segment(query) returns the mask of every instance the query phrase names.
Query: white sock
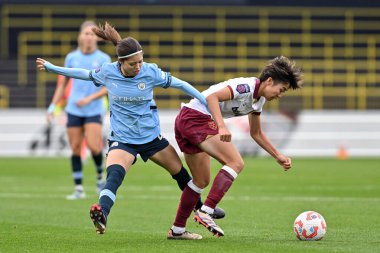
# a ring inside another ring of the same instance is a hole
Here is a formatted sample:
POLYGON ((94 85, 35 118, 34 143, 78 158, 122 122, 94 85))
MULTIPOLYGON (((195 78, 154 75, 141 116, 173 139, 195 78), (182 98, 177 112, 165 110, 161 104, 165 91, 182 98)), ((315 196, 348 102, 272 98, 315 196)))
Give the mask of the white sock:
POLYGON ((83 185, 75 185, 75 191, 82 192, 84 191, 83 185))
POLYGON ((185 232, 185 228, 183 227, 177 227, 173 225, 171 229, 172 229, 172 231, 176 234, 181 234, 185 232))
POLYGON ((214 213, 214 209, 211 208, 205 205, 202 205, 201 210, 202 211, 207 213, 211 215, 214 213))

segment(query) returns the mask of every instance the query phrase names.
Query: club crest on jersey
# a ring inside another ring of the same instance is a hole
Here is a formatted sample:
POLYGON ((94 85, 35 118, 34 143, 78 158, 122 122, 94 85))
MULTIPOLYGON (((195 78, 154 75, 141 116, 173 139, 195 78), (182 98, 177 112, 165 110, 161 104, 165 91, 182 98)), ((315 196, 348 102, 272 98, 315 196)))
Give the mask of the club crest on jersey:
POLYGON ((146 86, 145 83, 141 82, 143 83, 139 83, 138 85, 138 89, 143 90, 144 90, 146 86))
POLYGON ((216 130, 217 128, 217 126, 215 122, 213 121, 209 121, 208 124, 209 128, 213 130, 216 130))
POLYGON ((250 92, 250 88, 248 84, 239 84, 238 86, 237 84, 236 91, 241 94, 250 92))

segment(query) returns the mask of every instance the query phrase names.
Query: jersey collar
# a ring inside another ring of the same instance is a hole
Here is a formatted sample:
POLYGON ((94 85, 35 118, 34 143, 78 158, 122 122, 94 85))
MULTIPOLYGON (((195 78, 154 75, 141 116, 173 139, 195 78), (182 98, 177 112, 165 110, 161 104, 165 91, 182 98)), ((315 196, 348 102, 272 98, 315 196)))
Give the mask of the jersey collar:
POLYGON ((253 98, 258 100, 259 99, 258 94, 259 89, 261 84, 259 79, 256 79, 256 83, 253 95, 253 98))
POLYGON ((145 62, 143 62, 140 72, 135 76, 126 76, 122 73, 121 69, 121 65, 120 62, 117 62, 117 68, 119 72, 124 78, 131 79, 135 78, 140 75, 143 69, 144 67, 145 69, 145 62))

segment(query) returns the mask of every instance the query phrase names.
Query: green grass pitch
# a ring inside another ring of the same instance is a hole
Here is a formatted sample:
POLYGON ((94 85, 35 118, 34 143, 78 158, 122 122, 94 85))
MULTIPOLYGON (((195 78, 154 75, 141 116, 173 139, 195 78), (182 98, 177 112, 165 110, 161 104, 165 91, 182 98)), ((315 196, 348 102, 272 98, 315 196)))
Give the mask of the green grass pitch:
MULTIPOLYGON (((110 214, 106 235, 97 235, 88 215, 91 204, 97 201, 95 190, 95 170, 90 159, 84 167, 84 184, 88 199, 77 201, 66 201, 65 196, 73 190, 68 158, 47 159, 43 158, 0 158, 0 252, 171 252, 319 252, 323 253, 336 252, 380 252, 380 159, 352 159, 346 160, 293 158, 293 168, 286 173, 270 158, 245 158, 246 166, 220 205, 227 213, 226 218, 217 222, 225 230, 225 238, 215 238, 204 228, 197 225, 189 218, 187 230, 202 234, 205 239, 198 241, 168 241, 166 235, 174 218, 180 196, 180 192, 168 173, 151 162, 144 163, 140 160, 131 168, 118 192, 116 202, 110 214), (321 213, 327 221, 327 233, 323 240, 316 242, 298 242, 292 230, 293 221, 298 214, 307 210, 313 210, 321 213)), ((212 176, 217 172, 219 165, 213 161, 212 176)), ((202 198, 206 198, 208 187, 202 198)))

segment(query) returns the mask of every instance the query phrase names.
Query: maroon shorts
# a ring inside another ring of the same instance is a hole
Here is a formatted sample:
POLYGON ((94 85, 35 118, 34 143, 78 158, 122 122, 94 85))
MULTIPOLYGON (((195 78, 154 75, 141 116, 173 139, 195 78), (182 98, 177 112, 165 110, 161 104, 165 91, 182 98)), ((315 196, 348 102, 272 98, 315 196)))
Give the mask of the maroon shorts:
POLYGON ((175 137, 179 147, 182 152, 189 154, 194 154, 204 152, 197 146, 209 137, 218 134, 218 128, 214 120, 208 115, 202 113, 198 111, 184 106, 176 118, 175 123, 175 137))

